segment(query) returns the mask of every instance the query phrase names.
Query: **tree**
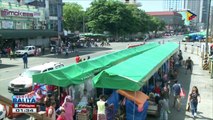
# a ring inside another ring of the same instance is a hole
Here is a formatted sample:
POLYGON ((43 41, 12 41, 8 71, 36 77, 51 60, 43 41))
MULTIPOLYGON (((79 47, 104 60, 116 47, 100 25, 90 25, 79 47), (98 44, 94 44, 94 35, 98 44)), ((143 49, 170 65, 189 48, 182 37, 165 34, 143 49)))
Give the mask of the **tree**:
POLYGON ((145 11, 139 9, 134 5, 127 5, 127 9, 128 9, 132 12, 132 16, 134 17, 132 21, 133 25, 132 28, 133 26, 132 31, 133 29, 134 33, 138 32, 145 33, 149 31, 149 27, 148 22, 150 21, 150 17, 145 13, 145 11))
POLYGON ((87 24, 89 28, 92 32, 97 32, 101 33, 105 31, 108 31, 115 36, 133 32, 132 26, 133 24, 132 20, 134 20, 134 18, 132 15, 131 11, 128 9, 127 9, 126 5, 120 2, 112 0, 96 0, 91 3, 91 7, 87 10, 88 20, 87 24))
POLYGON ((157 36, 157 32, 160 31, 164 30, 165 28, 165 24, 166 26, 165 22, 155 17, 151 17, 151 20, 149 24, 150 26, 150 31, 154 31, 155 35, 156 36, 157 36))
POLYGON ((64 28, 67 30, 71 30, 72 32, 77 31, 82 31, 83 29, 83 24, 84 20, 83 22, 84 17, 85 13, 84 15, 83 7, 80 5, 76 3, 66 3, 63 7, 63 12, 64 24, 64 28))

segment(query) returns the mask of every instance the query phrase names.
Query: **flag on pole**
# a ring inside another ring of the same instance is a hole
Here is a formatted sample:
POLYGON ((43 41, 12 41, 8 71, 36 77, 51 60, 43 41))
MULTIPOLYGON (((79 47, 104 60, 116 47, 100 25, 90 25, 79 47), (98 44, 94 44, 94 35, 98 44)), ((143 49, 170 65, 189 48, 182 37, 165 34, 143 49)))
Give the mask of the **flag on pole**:
POLYGON ((187 11, 187 20, 191 21, 192 20, 197 16, 197 15, 192 12, 188 10, 187 11))

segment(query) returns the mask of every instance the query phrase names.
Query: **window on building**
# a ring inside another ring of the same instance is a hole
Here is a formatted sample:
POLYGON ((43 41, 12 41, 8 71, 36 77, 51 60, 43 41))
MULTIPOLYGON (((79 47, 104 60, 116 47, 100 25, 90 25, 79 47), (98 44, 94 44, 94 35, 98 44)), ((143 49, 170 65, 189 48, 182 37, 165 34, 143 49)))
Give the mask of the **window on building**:
POLYGON ((50 4, 49 9, 50 14, 49 12, 50 16, 57 16, 57 5, 55 4, 50 4))

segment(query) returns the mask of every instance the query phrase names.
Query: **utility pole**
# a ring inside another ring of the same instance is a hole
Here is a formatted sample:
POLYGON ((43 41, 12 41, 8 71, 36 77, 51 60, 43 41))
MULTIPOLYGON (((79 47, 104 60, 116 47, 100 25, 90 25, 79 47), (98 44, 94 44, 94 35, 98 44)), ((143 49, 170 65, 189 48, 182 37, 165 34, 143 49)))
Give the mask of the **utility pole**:
MULTIPOLYGON (((62 11, 63 5, 62 0, 58 0, 57 9, 58 25, 58 37, 59 39, 61 35, 63 35, 62 19, 63 13, 62 11)), ((60 42, 60 39, 59 40, 60 42)))
POLYGON ((208 63, 208 50, 209 52, 208 43, 209 29, 210 12, 211 8, 211 0, 209 0, 208 3, 209 7, 208 5, 207 19, 207 28, 206 35, 205 48, 206 46, 205 51, 204 65, 203 68, 205 70, 207 70, 209 66, 208 63))
POLYGON ((209 25, 210 21, 209 23, 210 19, 210 15, 211 5, 211 0, 209 0, 208 4, 209 2, 208 6, 209 4, 208 9, 207 17, 208 15, 207 20, 207 25, 206 38, 206 43, 205 41, 206 45, 206 54, 208 54, 208 43, 209 29, 209 25))

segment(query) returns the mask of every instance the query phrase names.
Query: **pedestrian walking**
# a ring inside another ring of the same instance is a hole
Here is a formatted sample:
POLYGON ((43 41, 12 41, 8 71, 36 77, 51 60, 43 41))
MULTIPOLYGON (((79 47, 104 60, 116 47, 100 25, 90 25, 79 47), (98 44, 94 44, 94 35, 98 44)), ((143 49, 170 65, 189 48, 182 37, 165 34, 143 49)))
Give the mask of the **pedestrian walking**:
MULTIPOLYGON (((164 98, 168 105, 169 107, 169 100, 170 92, 170 88, 168 84, 169 83, 165 83, 165 84, 162 91, 161 90, 161 95, 165 97, 162 98, 164 98)), ((169 114, 170 112, 170 110, 168 106, 167 111, 169 114)))
POLYGON ((187 52, 187 47, 185 43, 184 47, 185 45, 184 50, 184 52, 187 52))
POLYGON ((193 62, 189 56, 188 59, 186 61, 186 75, 187 73, 187 72, 189 69, 192 74, 193 67, 192 69, 193 63, 193 62))
POLYGON ((194 52, 194 41, 191 46, 191 54, 195 53, 194 52))
POLYGON ((177 107, 178 111, 180 111, 181 103, 181 95, 180 97, 181 89, 181 84, 177 82, 177 81, 176 79, 175 83, 172 88, 173 93, 174 97, 173 106, 175 109, 176 103, 177 101, 177 107))
POLYGON ((182 57, 182 52, 183 51, 179 50, 178 59, 180 67, 182 65, 183 55, 182 57))
POLYGON ((66 58, 68 55, 68 51, 69 51, 68 47, 65 47, 65 54, 66 58))
POLYGON ((75 59, 76 63, 79 63, 81 59, 79 55, 76 55, 75 59))
POLYGON ((200 103, 201 102, 201 98, 197 87, 195 86, 194 85, 190 94, 189 93, 188 101, 190 105, 191 110, 193 118, 195 118, 197 114, 197 110, 198 102, 200 103))
POLYGON ((73 118, 75 114, 75 108, 73 102, 72 104, 72 100, 71 96, 66 96, 65 101, 62 106, 65 110, 66 111, 65 114, 65 119, 68 120, 72 120, 75 118, 73 118))
POLYGON ((13 59, 14 59, 14 54, 12 48, 10 51, 10 60, 13 59))
POLYGON ((161 106, 160 115, 160 120, 168 120, 168 117, 169 105, 166 98, 165 99, 165 94, 162 94, 159 101, 159 105, 161 106))
POLYGON ((42 55, 41 54, 41 48, 39 46, 38 51, 38 56, 42 55))
POLYGON ((8 57, 8 58, 12 57, 10 55, 11 48, 9 46, 6 50, 8 57))
POLYGON ((23 60, 24 65, 24 69, 27 68, 28 68, 28 58, 27 53, 25 53, 22 58, 23 60))

